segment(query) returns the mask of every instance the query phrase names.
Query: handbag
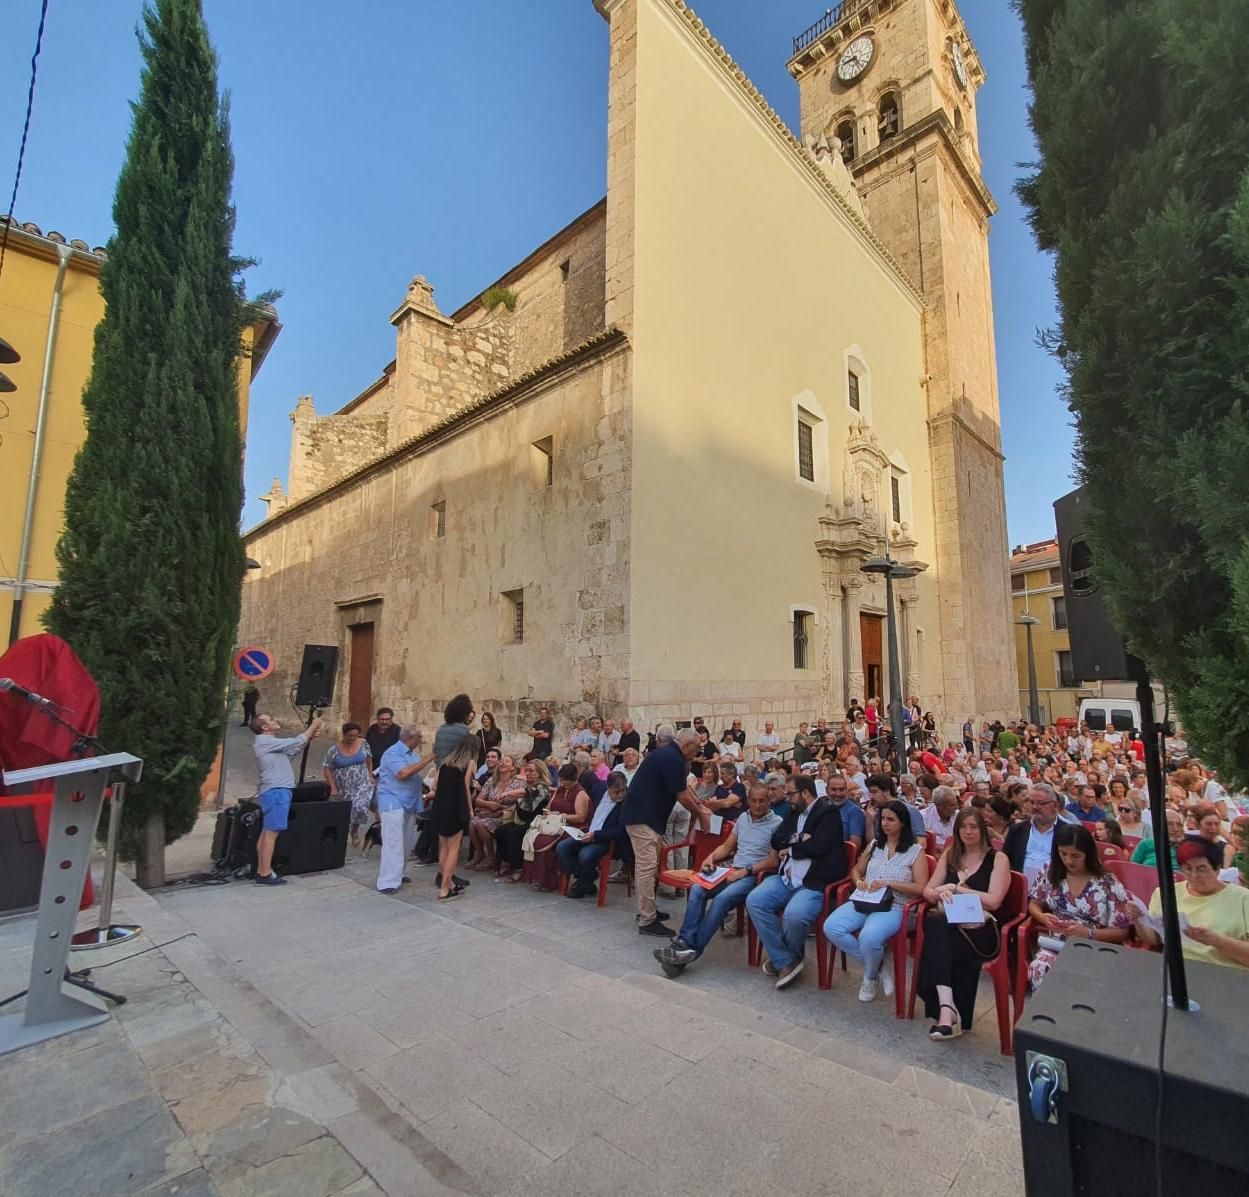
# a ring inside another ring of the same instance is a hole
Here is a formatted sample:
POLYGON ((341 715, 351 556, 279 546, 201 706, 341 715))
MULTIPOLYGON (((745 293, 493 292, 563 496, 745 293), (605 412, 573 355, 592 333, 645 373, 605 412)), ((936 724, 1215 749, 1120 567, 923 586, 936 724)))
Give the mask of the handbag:
MULTIPOLYGON (((890 886, 881 901, 875 903, 858 900, 853 900, 854 909, 859 913, 865 915, 889 911, 892 907, 895 892, 890 886)), ((875 850, 875 844, 873 844, 866 859, 870 860, 871 855, 875 850)), ((863 876, 866 881, 866 868, 863 876)))

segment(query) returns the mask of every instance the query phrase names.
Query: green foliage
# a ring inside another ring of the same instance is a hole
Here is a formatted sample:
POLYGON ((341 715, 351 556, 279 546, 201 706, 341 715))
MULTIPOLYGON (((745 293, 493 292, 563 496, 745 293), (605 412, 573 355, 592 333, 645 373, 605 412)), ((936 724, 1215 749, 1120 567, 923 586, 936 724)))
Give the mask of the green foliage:
POLYGON ((500 305, 505 306, 510 313, 515 310, 518 298, 517 294, 511 289, 502 285, 493 285, 482 292, 481 301, 488 311, 493 311, 500 305))
POLYGON ((46 623, 72 645, 101 686, 100 738, 110 749, 132 751, 146 759, 142 782, 129 789, 120 841, 125 856, 138 854, 149 812, 163 811, 167 842, 187 833, 196 820, 199 787, 221 738, 224 688, 238 611, 244 557, 238 531, 242 486, 236 370, 244 324, 253 314, 238 277, 244 263, 231 255, 234 214, 230 199, 233 166, 226 106, 218 97, 216 65, 198 0, 156 0, 144 13, 142 90, 114 200, 115 233, 100 278, 107 312, 96 330, 92 373, 82 398, 88 431, 67 486, 66 527, 57 547, 61 576, 46 623))
POLYGON ((1068 374, 1067 400, 1076 417, 1078 472, 1089 493, 1092 544, 1107 598, 1132 647, 1171 689, 1190 741, 1235 784, 1249 784, 1249 171, 1249 79, 1242 56, 1249 41, 1249 5, 1242 0, 1137 0, 1125 5, 1060 0, 1015 0, 1025 26, 1033 100, 1031 116, 1042 158, 1036 173, 1018 186, 1040 245, 1055 254, 1060 323, 1048 340, 1068 374))

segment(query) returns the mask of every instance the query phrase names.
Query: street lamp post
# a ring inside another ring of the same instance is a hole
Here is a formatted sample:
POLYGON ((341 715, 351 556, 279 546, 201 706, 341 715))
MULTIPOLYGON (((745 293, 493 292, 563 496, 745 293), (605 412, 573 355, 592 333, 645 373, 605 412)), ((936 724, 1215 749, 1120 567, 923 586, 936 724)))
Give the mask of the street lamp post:
POLYGON ((1015 622, 1025 627, 1029 701, 1029 721, 1039 728, 1042 724, 1037 683, 1033 638, 1033 628, 1041 622, 1026 611, 1015 622))
POLYGON ((889 661, 888 677, 889 691, 888 713, 893 743, 894 766, 898 775, 903 772, 905 732, 901 691, 902 686, 893 589, 893 581, 915 577, 919 570, 911 566, 899 563, 887 555, 869 558, 860 567, 860 572, 884 575, 886 587, 886 614, 889 661))

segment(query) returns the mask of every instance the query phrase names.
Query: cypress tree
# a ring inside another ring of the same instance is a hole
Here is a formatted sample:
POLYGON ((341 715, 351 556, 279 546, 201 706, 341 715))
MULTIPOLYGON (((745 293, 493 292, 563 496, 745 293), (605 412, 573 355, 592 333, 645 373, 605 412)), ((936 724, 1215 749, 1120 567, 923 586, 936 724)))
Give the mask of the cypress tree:
POLYGON ((1066 0, 1015 0, 1023 19, 1032 92, 1031 119, 1041 154, 1038 168, 1019 188, 1041 248, 1054 252, 1060 321, 1046 339, 1067 371, 1067 397, 1077 428, 1077 472, 1089 495, 1090 538, 1104 594, 1131 647, 1170 688, 1192 744, 1233 783, 1249 783, 1249 235, 1249 76, 1243 62, 1249 39, 1249 5, 1242 0, 1137 0, 1125 5, 1066 0))
POLYGON ((163 882, 163 846, 188 832, 196 820, 200 787, 222 735, 225 682, 239 607, 243 554, 238 528, 242 499, 242 460, 237 384, 242 330, 250 315, 238 274, 246 264, 232 255, 231 155, 227 106, 218 95, 216 62, 198 0, 156 0, 143 12, 141 92, 113 202, 115 230, 99 280, 107 311, 96 329, 92 372, 82 398, 88 432, 67 485, 64 531, 58 545, 60 580, 45 622, 72 645, 101 686, 100 738, 109 749, 130 751, 146 760, 141 784, 130 787, 120 837, 123 856, 139 859, 141 882, 163 882))

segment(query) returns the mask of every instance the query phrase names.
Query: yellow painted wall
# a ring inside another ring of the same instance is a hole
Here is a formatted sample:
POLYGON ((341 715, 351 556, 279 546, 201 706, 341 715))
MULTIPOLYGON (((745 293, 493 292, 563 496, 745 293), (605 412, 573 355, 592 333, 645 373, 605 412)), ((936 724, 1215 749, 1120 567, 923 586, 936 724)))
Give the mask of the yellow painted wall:
MULTIPOLYGON (((0 282, 0 335, 22 355, 21 362, 0 367, 18 387, 16 391, 0 397, 0 539, 0 652, 7 643, 13 603, 13 580, 17 574, 24 513, 28 494, 38 406, 58 259, 56 242, 15 228, 11 233, 0 282)), ((28 583, 19 631, 20 637, 42 632, 41 615, 48 605, 57 576, 55 546, 62 530, 64 491, 78 449, 86 434, 80 397, 90 374, 95 327, 106 307, 98 289, 99 256, 75 248, 63 282, 61 311, 53 361, 27 576, 28 583)), ((249 356, 262 325, 245 330, 238 385, 241 426, 245 436, 248 415, 250 382, 257 367, 249 356)))
MULTIPOLYGON (((885 452, 902 451, 912 475, 912 529, 919 559, 933 561, 933 518, 925 410, 921 316, 918 303, 816 182, 740 83, 728 77, 688 22, 665 0, 637 0, 634 181, 633 338, 635 347, 631 581, 632 679, 654 685, 702 680, 789 679, 792 686, 818 686, 822 621, 811 649, 813 669, 792 669, 791 604, 822 611, 820 562, 814 547, 826 503, 842 501, 843 458, 849 424, 843 351, 857 344, 871 373, 874 429, 885 452), (793 397, 811 395, 826 415, 830 486, 822 493, 795 481, 793 397)), ((925 631, 924 687, 939 694, 936 583, 932 569, 919 580, 920 602, 916 625, 925 631)))

